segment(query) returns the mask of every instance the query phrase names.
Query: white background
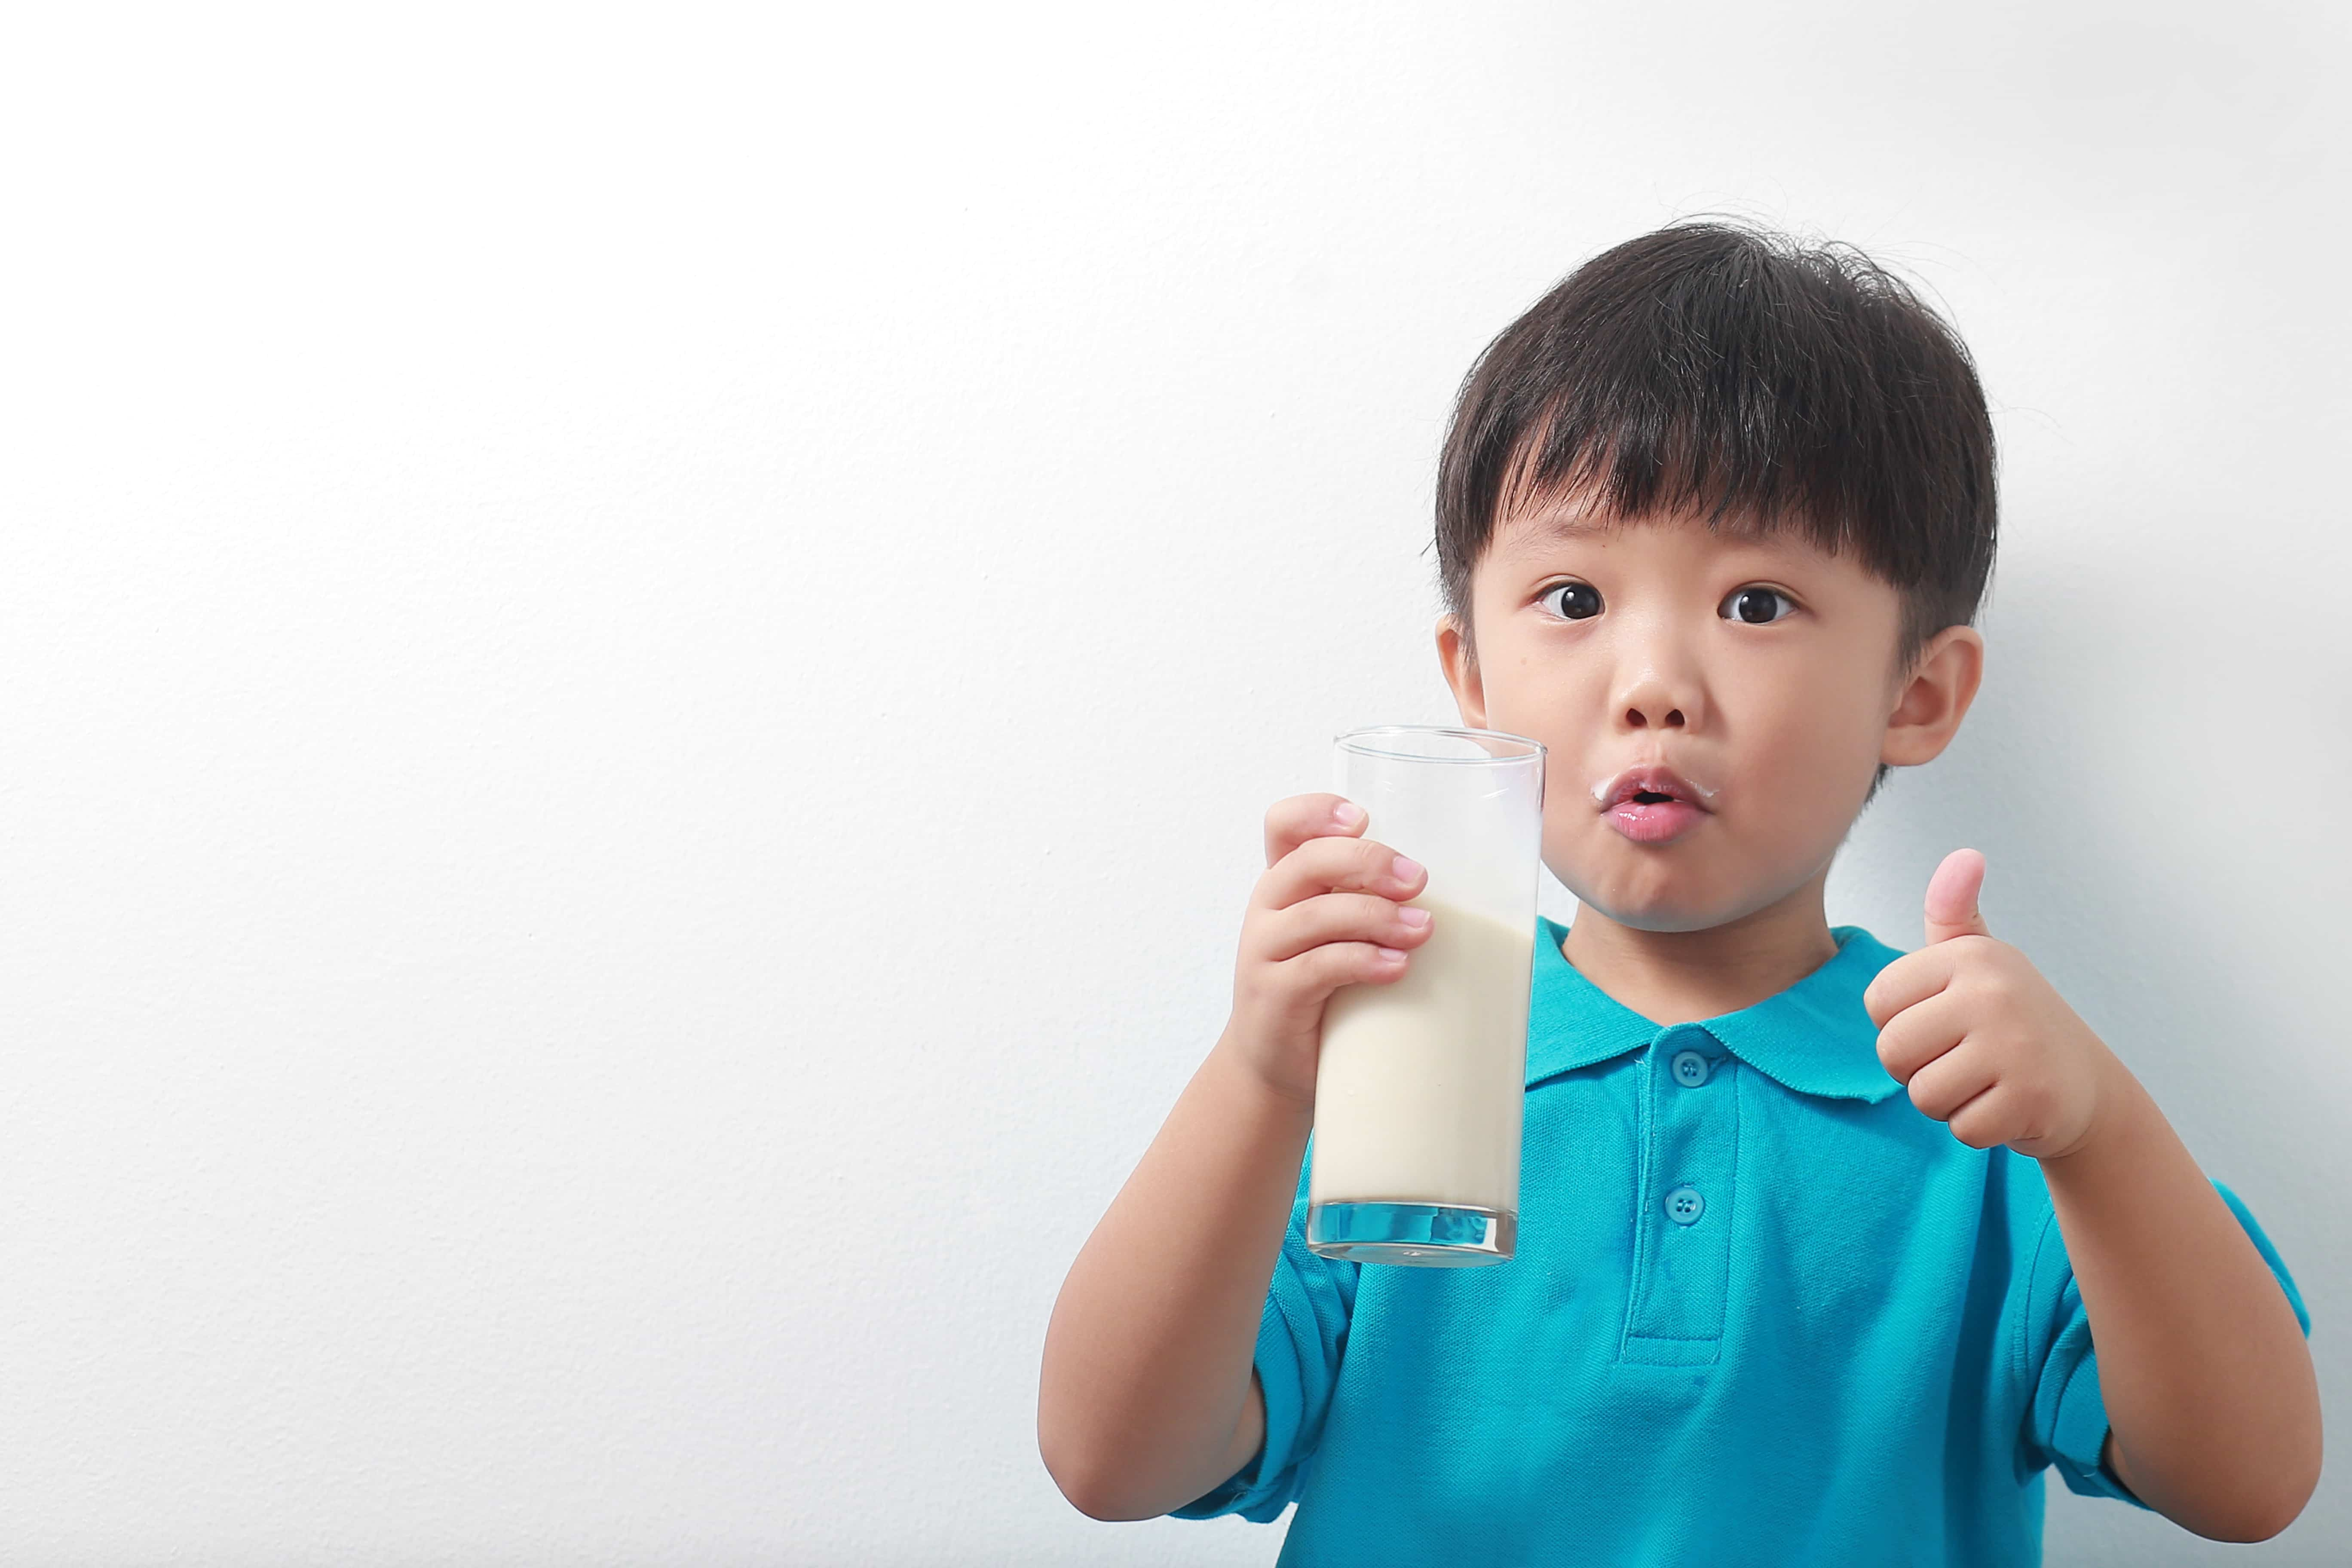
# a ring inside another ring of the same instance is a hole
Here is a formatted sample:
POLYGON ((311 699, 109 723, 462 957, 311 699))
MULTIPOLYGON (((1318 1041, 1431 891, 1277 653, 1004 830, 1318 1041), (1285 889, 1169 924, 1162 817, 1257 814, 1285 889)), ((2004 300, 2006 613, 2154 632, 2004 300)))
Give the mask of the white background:
MULTIPOLYGON (((2204 1166, 2247 1198, 2305 1288, 2332 1411, 2344 1419, 2348 1067, 2342 1047, 2347 698, 2345 26, 2330 6, 1516 5, 792 12, 18 7, 0 48, 0 1557, 13 1563, 1270 1563, 1278 1525, 1090 1521, 1059 1498, 1034 1447, 1037 1352, 1062 1273, 1222 1024, 1265 806, 1328 782, 1328 737, 1359 722, 1455 721, 1436 662, 1430 495, 1444 414, 1475 352, 1579 260, 1675 216, 1718 209, 1860 245, 1930 290, 1979 356, 2002 446, 2003 517, 1982 696, 1945 759, 1890 781, 1832 877, 1831 916, 1916 947, 1926 877, 1951 847, 1987 852, 1986 909, 2149 1085, 2204 1166)), ((2352 1489, 2339 1462, 2298 1524, 2263 1547, 2225 1547, 2050 1482, 2053 1563, 2342 1562, 2352 1489)))

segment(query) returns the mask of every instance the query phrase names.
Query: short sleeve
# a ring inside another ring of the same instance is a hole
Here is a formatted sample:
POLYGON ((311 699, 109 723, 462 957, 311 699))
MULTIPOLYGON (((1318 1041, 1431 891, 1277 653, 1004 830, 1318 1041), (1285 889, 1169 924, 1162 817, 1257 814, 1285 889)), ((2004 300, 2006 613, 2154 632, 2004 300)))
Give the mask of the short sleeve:
MULTIPOLYGON (((2027 1426, 2029 1472, 2047 1464, 2055 1468, 2068 1489, 2081 1495, 2111 1497, 2147 1509, 2102 1456, 2110 1424, 2100 1392, 2097 1361, 2088 1319, 2053 1210, 2044 1218, 2032 1264, 2027 1310, 2021 1323, 2027 1370, 2033 1381, 2027 1426)), ((2260 1225, 2232 1190, 2216 1180, 2214 1185, 2282 1287, 2306 1337, 2311 1327, 2308 1313, 2291 1274, 2260 1225)))
POLYGON ((1303 1163, 1300 1183, 1265 1303, 1254 1358, 1265 1401, 1265 1438, 1258 1455, 1234 1476, 1196 1500, 1168 1511, 1171 1517, 1198 1520, 1235 1513, 1255 1522, 1272 1522, 1296 1499, 1319 1439, 1343 1354, 1360 1264, 1321 1258, 1306 1247, 1307 1165, 1303 1163))

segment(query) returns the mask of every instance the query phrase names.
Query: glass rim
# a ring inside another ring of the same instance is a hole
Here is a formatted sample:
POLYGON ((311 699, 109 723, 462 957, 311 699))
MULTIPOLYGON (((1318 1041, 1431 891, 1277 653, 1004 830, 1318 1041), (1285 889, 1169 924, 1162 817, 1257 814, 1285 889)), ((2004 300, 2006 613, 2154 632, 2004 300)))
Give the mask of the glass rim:
POLYGON ((1546 744, 1528 737, 1494 730, 1428 724, 1384 724, 1361 727, 1335 735, 1333 744, 1360 754, 1412 762, 1479 765, 1522 763, 1547 756, 1546 744), (1407 735, 1454 735, 1476 743, 1496 739, 1511 742, 1523 749, 1499 755, 1489 752, 1459 756, 1433 756, 1423 753, 1389 750, 1369 742, 1373 738, 1407 735))

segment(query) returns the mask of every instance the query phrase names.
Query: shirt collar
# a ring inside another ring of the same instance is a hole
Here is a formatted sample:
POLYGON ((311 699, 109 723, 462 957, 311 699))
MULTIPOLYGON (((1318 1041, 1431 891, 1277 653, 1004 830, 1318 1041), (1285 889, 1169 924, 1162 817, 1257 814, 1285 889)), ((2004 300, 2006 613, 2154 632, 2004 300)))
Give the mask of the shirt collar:
POLYGON ((1746 1063, 1790 1089, 1812 1095, 1879 1102, 1904 1087, 1885 1069, 1876 1054, 1877 1031, 1860 998, 1873 976, 1900 954, 1858 926, 1832 927, 1838 953, 1787 989, 1738 1011, 1690 1024, 1663 1026, 1617 1002, 1569 963, 1559 946, 1568 928, 1539 915, 1533 965, 1527 1084, 1654 1044, 1663 1037, 1702 1029, 1746 1063))

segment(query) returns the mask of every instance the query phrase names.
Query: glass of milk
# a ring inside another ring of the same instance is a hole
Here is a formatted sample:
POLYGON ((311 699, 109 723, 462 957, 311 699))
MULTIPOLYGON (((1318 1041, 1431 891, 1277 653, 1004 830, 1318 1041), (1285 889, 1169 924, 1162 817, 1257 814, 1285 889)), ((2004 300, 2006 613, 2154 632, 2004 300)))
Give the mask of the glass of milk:
POLYGON ((1336 738, 1336 790, 1369 814, 1362 834, 1423 864, 1427 882, 1410 904, 1432 911, 1431 931, 1396 981, 1343 985, 1328 998, 1322 1025, 1311 1142, 1307 1243, 1315 1253, 1350 1260, 1427 1266, 1478 1265, 1509 1260, 1514 1251, 1524 1095, 1525 1055, 1541 847, 1544 745, 1523 736, 1483 730, 1391 724, 1351 731, 1336 738))

